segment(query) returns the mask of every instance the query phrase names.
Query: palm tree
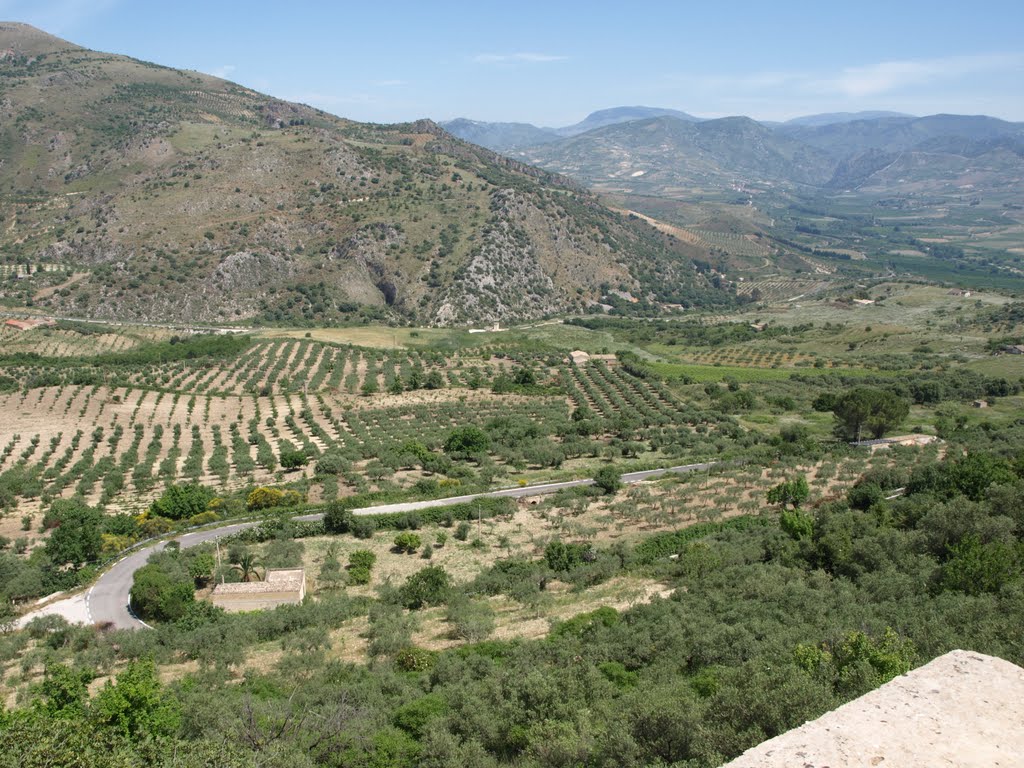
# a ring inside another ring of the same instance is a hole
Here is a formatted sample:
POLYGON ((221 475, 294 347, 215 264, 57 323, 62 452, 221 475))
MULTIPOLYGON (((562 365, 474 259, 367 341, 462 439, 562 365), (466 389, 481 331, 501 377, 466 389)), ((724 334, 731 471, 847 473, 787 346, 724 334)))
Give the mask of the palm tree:
POLYGON ((246 552, 239 557, 237 562, 233 563, 234 568, 238 571, 243 582, 249 582, 253 580, 261 580, 258 568, 261 565, 254 554, 246 552))

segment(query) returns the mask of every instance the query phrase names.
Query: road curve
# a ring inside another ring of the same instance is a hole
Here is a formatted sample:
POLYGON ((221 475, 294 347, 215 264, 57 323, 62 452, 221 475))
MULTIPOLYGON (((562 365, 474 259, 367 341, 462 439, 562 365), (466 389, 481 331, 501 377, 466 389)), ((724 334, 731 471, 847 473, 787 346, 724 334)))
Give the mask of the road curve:
MULTIPOLYGON (((119 561, 102 574, 86 595, 87 613, 92 623, 108 623, 114 627, 135 629, 147 626, 132 613, 129 602, 134 573, 146 563, 150 555, 165 548, 167 540, 136 550, 119 561)), ((432 500, 381 505, 353 510, 353 514, 360 515, 397 513, 464 503, 480 498, 517 498, 554 493, 561 490, 595 484, 592 478, 511 488, 432 500)), ((175 538, 183 549, 194 546, 255 526, 260 521, 250 521, 184 534, 175 538)), ((687 465, 622 474, 623 483, 635 483, 666 474, 679 474, 710 470, 716 463, 698 463, 687 465)), ((315 521, 323 518, 323 512, 295 517, 302 521, 315 521)))

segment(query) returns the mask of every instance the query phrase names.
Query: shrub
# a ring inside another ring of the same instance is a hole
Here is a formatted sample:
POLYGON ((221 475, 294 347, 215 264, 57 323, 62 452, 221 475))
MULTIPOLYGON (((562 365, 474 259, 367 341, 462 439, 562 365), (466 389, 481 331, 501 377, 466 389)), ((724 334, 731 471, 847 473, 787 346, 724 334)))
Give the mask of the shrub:
POLYGON ((467 456, 479 454, 485 452, 489 446, 490 441, 486 433, 476 425, 467 425, 454 429, 445 440, 444 449, 446 453, 456 456, 467 456))
POLYGON ((194 588, 192 580, 187 573, 178 575, 169 572, 159 565, 151 563, 144 566, 135 573, 130 595, 132 607, 140 617, 162 621, 173 621, 183 616, 194 599, 194 588))
POLYGON ((421 540, 418 534, 408 532, 404 532, 397 535, 394 540, 395 547, 398 551, 410 554, 415 552, 421 545, 421 540))
POLYGON ((445 619, 451 626, 450 633, 452 637, 470 642, 477 642, 487 639, 494 630, 495 625, 494 610, 488 602, 461 597, 451 601, 448 607, 445 619))
POLYGON ((594 477, 594 485, 607 494, 613 494, 622 487, 621 474, 613 465, 608 465, 601 468, 594 477))
POLYGON ((303 450, 299 449, 282 449, 279 456, 279 460, 281 467, 287 470, 296 469, 303 466, 307 463, 309 458, 303 450))
POLYGON ((856 485, 847 492, 847 500, 852 508, 860 510, 866 510, 877 504, 885 500, 885 493, 879 485, 873 482, 863 482, 856 485))
POLYGON ((401 671, 408 672, 419 672, 428 670, 433 666, 435 659, 435 654, 429 650, 412 647, 408 647, 399 651, 395 657, 395 664, 401 671))
MULTIPOLYGON (((426 726, 432 721, 441 718, 447 711, 447 705, 444 699, 437 694, 428 694, 412 701, 398 708, 392 717, 392 724, 401 729, 417 740, 422 738, 426 730, 426 726)), ((396 659, 396 663, 400 664, 403 668, 409 667, 408 671, 418 671, 426 666, 426 660, 419 657, 420 649, 410 649, 403 650, 396 659)))
POLYGON ((199 526, 208 524, 220 520, 219 516, 214 512, 210 511, 206 511, 194 516, 189 519, 189 526, 199 526))
POLYGON ((445 569, 439 566, 429 566, 410 576, 398 591, 398 597, 401 604, 410 609, 414 610, 426 606, 439 605, 443 604, 448 600, 451 589, 451 580, 445 569))
POLYGON ((348 560, 350 566, 354 568, 365 568, 368 570, 372 568, 376 561, 376 555, 372 551, 366 550, 357 550, 350 553, 348 560))
POLYGON ((789 536, 796 540, 805 539, 809 539, 813 533, 814 521, 811 515, 798 509, 788 510, 783 511, 780 517, 780 526, 789 536))
POLYGON ((291 489, 283 491, 274 488, 258 487, 249 493, 246 501, 248 509, 252 511, 282 506, 295 506, 302 502, 302 495, 291 489))
POLYGON ((377 529, 376 521, 370 518, 364 517, 357 517, 353 519, 350 530, 354 537, 361 539, 368 539, 372 538, 377 529))
POLYGON ((336 475, 346 471, 351 467, 350 462, 344 457, 335 453, 326 453, 319 457, 315 465, 315 473, 318 475, 336 475))
POLYGON ((188 483, 168 486, 162 495, 152 503, 150 510, 153 515, 174 520, 187 519, 206 511, 208 506, 215 496, 212 490, 198 483, 188 483))
POLYGON ((590 544, 567 544, 556 540, 548 543, 545 549, 545 560, 550 569, 557 572, 568 572, 582 564, 594 560, 594 552, 590 544))
POLYGON ((258 487, 249 493, 246 500, 248 509, 253 510, 264 509, 278 506, 283 496, 283 492, 277 489, 264 487, 258 487))
POLYGON ((416 623, 415 617, 404 613, 398 605, 382 603, 377 603, 369 610, 369 640, 368 651, 371 656, 395 655, 410 647, 411 635, 416 623))
POLYGON ((463 521, 458 525, 454 534, 454 538, 460 541, 467 541, 471 528, 470 523, 463 521))
POLYGON ((369 584, 371 579, 371 569, 364 567, 353 567, 348 570, 348 581, 350 585, 362 585, 369 584))
POLYGON ((324 519, 325 530, 329 533, 336 534, 342 534, 351 532, 355 518, 350 509, 338 502, 331 502, 327 507, 324 519))
POLYGON ((70 564, 78 567, 97 558, 103 545, 102 533, 103 515, 99 509, 90 507, 78 500, 56 500, 44 518, 44 528, 52 529, 45 548, 46 553, 56 565, 70 564))
POLYGON ((788 505, 792 505, 794 509, 799 508, 802 503, 809 498, 809 488, 805 478, 801 476, 793 480, 781 483, 770 489, 767 493, 767 501, 771 504, 779 504, 784 510, 788 505))

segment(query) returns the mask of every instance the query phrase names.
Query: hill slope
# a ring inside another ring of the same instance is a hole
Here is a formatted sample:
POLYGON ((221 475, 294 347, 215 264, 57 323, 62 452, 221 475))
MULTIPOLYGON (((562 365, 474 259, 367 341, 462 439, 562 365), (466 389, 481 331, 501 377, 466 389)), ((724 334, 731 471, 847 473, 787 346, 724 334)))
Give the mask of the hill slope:
POLYGON ((635 106, 627 106, 599 110, 591 113, 579 123, 555 129, 556 133, 562 136, 573 136, 607 126, 659 117, 671 117, 688 122, 698 122, 702 119, 678 110, 657 107, 635 106))
POLYGON ((704 252, 613 213, 573 183, 455 139, 430 121, 394 126, 359 125, 301 105, 284 102, 216 78, 84 49, 23 25, 0 25, 0 198, 4 215, 0 246, 3 261, 57 264, 87 276, 53 291, 6 290, 6 303, 28 299, 51 312, 116 319, 225 321, 244 319, 334 321, 355 315, 433 324, 525 319, 582 308, 600 298, 607 285, 625 285, 641 294, 686 303, 729 302, 731 297, 711 287, 693 268, 704 252))
POLYGON ((453 120, 439 123, 443 128, 454 136, 474 144, 500 152, 507 152, 511 150, 537 145, 558 140, 559 134, 527 123, 497 123, 477 121, 464 118, 458 118, 453 120))
POLYGON ((610 108, 593 112, 581 121, 575 124, 558 128, 543 128, 527 123, 484 122, 461 118, 441 123, 442 127, 461 139, 505 154, 530 147, 551 143, 561 138, 574 136, 607 126, 664 116, 668 116, 691 122, 699 122, 699 118, 677 110, 639 106, 610 108))
POLYGON ((858 190, 886 194, 961 194, 964 189, 995 192, 1008 198, 1024 190, 1024 125, 986 117, 936 115, 924 118, 884 117, 818 125, 787 124, 771 127, 742 116, 694 122, 666 116, 611 125, 568 138, 513 152, 513 156, 552 171, 569 175, 599 190, 671 197, 695 191, 718 191, 748 184, 793 186, 826 190, 858 190))
POLYGON ((695 122, 664 116, 600 128, 556 143, 528 149, 518 155, 529 162, 570 175, 590 183, 622 180, 626 185, 641 188, 683 186, 726 186, 742 180, 781 179, 800 184, 822 184, 830 178, 833 163, 824 152, 779 134, 749 118, 735 117, 695 122))
POLYGON ((885 117, 838 122, 825 125, 801 124, 785 124, 775 129, 780 133, 825 151, 836 157, 846 157, 853 153, 868 150, 880 150, 888 152, 907 151, 932 140, 957 138, 965 142, 1011 138, 1024 139, 1024 124, 1008 122, 987 116, 932 115, 925 117, 885 117))

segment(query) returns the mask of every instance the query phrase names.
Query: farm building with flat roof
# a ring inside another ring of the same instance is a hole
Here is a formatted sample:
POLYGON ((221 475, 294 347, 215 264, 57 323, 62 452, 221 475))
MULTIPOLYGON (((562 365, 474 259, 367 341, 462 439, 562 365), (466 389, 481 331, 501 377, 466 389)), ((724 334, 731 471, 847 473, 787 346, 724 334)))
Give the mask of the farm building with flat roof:
POLYGON ((304 569, 269 569, 263 581, 220 584, 216 585, 211 596, 212 603, 228 612, 237 612, 262 610, 288 604, 300 604, 305 596, 306 583, 304 569))

